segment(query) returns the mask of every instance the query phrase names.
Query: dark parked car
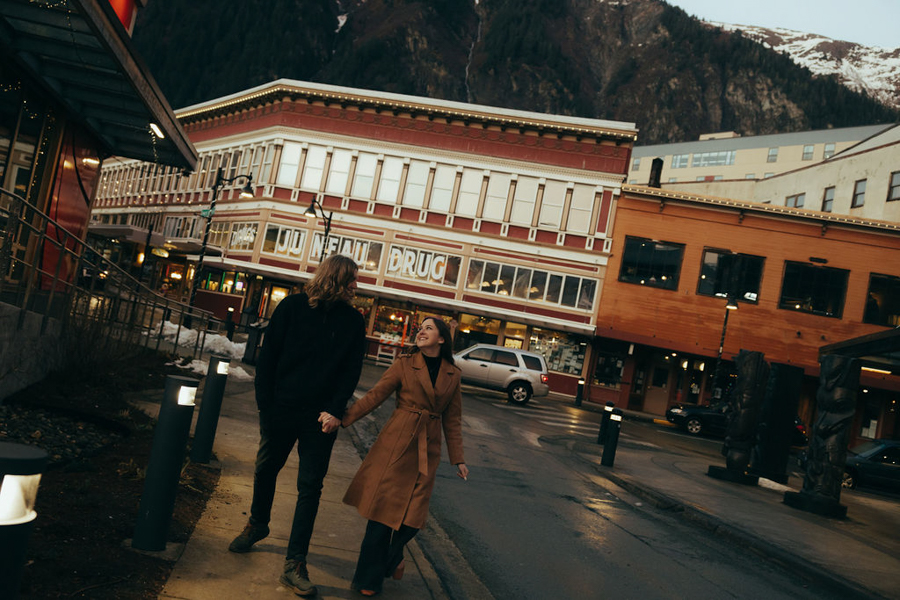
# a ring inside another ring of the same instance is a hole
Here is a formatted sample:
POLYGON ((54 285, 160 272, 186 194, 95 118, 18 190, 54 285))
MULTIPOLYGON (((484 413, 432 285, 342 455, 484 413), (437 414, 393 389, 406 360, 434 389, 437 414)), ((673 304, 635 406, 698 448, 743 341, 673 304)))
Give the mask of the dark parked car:
POLYGON ((726 401, 706 406, 677 404, 667 410, 666 415, 667 420, 694 435, 707 434, 711 435, 724 436, 727 428, 729 405, 726 401))
MULTIPOLYGON (((668 409, 666 413, 667 420, 694 435, 706 434, 724 437, 728 423, 729 404, 725 401, 716 404, 703 406, 678 404, 668 409)), ((795 415, 791 436, 791 446, 805 446, 808 442, 805 423, 795 415)))
POLYGON ((848 450, 843 483, 844 487, 853 489, 859 485, 877 487, 896 490, 900 490, 900 441, 894 440, 879 439, 860 444, 848 450))

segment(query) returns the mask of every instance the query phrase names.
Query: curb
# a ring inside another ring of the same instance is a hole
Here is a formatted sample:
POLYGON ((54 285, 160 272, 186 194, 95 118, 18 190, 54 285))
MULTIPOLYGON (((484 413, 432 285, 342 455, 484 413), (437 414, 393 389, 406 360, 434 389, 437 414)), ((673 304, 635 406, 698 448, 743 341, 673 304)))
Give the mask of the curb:
POLYGON ((859 584, 839 576, 824 568, 782 548, 757 535, 728 523, 713 514, 644 485, 634 482, 629 477, 620 475, 591 461, 586 461, 593 465, 595 472, 627 491, 643 499, 658 509, 680 514, 684 520, 732 543, 745 547, 759 554, 765 559, 776 563, 789 570, 794 570, 806 578, 820 581, 846 597, 862 600, 889 600, 888 598, 864 588, 859 584))

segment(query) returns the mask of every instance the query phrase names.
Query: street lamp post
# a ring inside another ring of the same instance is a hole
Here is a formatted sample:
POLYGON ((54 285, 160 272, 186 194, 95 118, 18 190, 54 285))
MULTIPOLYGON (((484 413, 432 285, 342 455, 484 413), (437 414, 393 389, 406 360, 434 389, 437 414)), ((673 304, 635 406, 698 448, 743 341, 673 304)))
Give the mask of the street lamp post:
POLYGON ((209 208, 205 211, 201 211, 201 216, 205 216, 206 220, 204 233, 200 252, 192 283, 189 306, 193 307, 195 302, 196 295, 200 280, 204 260, 207 248, 213 214, 214 214, 216 203, 219 192, 228 184, 232 183, 240 179, 246 179, 246 183, 242 188, 240 194, 240 198, 251 198, 255 195, 252 186, 252 175, 239 175, 229 178, 223 177, 223 169, 220 167, 217 172, 216 180, 214 184, 209 208))
POLYGON ((325 259, 328 247, 328 241, 333 213, 325 211, 323 206, 314 198, 311 202, 309 207, 304 211, 304 215, 315 218, 318 218, 320 212, 325 224, 324 235, 322 250, 322 256, 320 257, 320 261, 325 259), (316 211, 316 207, 318 207, 318 212, 316 211))
POLYGON ((716 364, 714 372, 714 398, 722 398, 722 358, 728 322, 729 315, 732 310, 737 310, 738 306, 737 302, 734 298, 729 296, 725 308, 726 308, 718 351, 716 364))

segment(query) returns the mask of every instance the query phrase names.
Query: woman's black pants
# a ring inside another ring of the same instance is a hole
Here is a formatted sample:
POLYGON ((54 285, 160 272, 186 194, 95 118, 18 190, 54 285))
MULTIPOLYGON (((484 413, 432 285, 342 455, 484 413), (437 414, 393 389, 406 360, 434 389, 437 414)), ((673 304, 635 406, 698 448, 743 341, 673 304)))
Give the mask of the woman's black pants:
POLYGON ((367 525, 366 532, 360 550, 359 558, 351 587, 357 590, 369 590, 378 592, 382 590, 383 579, 391 576, 403 558, 403 552, 406 544, 414 538, 419 529, 402 525, 397 532, 388 526, 378 522, 369 520, 367 525))

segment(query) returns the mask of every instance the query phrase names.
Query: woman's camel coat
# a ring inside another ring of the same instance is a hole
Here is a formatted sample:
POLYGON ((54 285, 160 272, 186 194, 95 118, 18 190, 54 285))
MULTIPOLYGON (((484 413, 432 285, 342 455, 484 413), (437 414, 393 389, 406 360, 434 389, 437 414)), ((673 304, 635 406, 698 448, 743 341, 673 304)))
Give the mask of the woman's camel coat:
POLYGON ((367 455, 345 494, 344 503, 355 506, 364 518, 382 523, 397 531, 402 524, 418 529, 424 527, 441 452, 441 428, 446 437, 450 461, 454 464, 464 463, 461 423, 460 369, 443 360, 436 382, 433 387, 424 359, 418 352, 410 356, 400 356, 371 390, 348 409, 341 423, 346 427, 375 409, 393 393, 397 391, 397 406, 367 455))

